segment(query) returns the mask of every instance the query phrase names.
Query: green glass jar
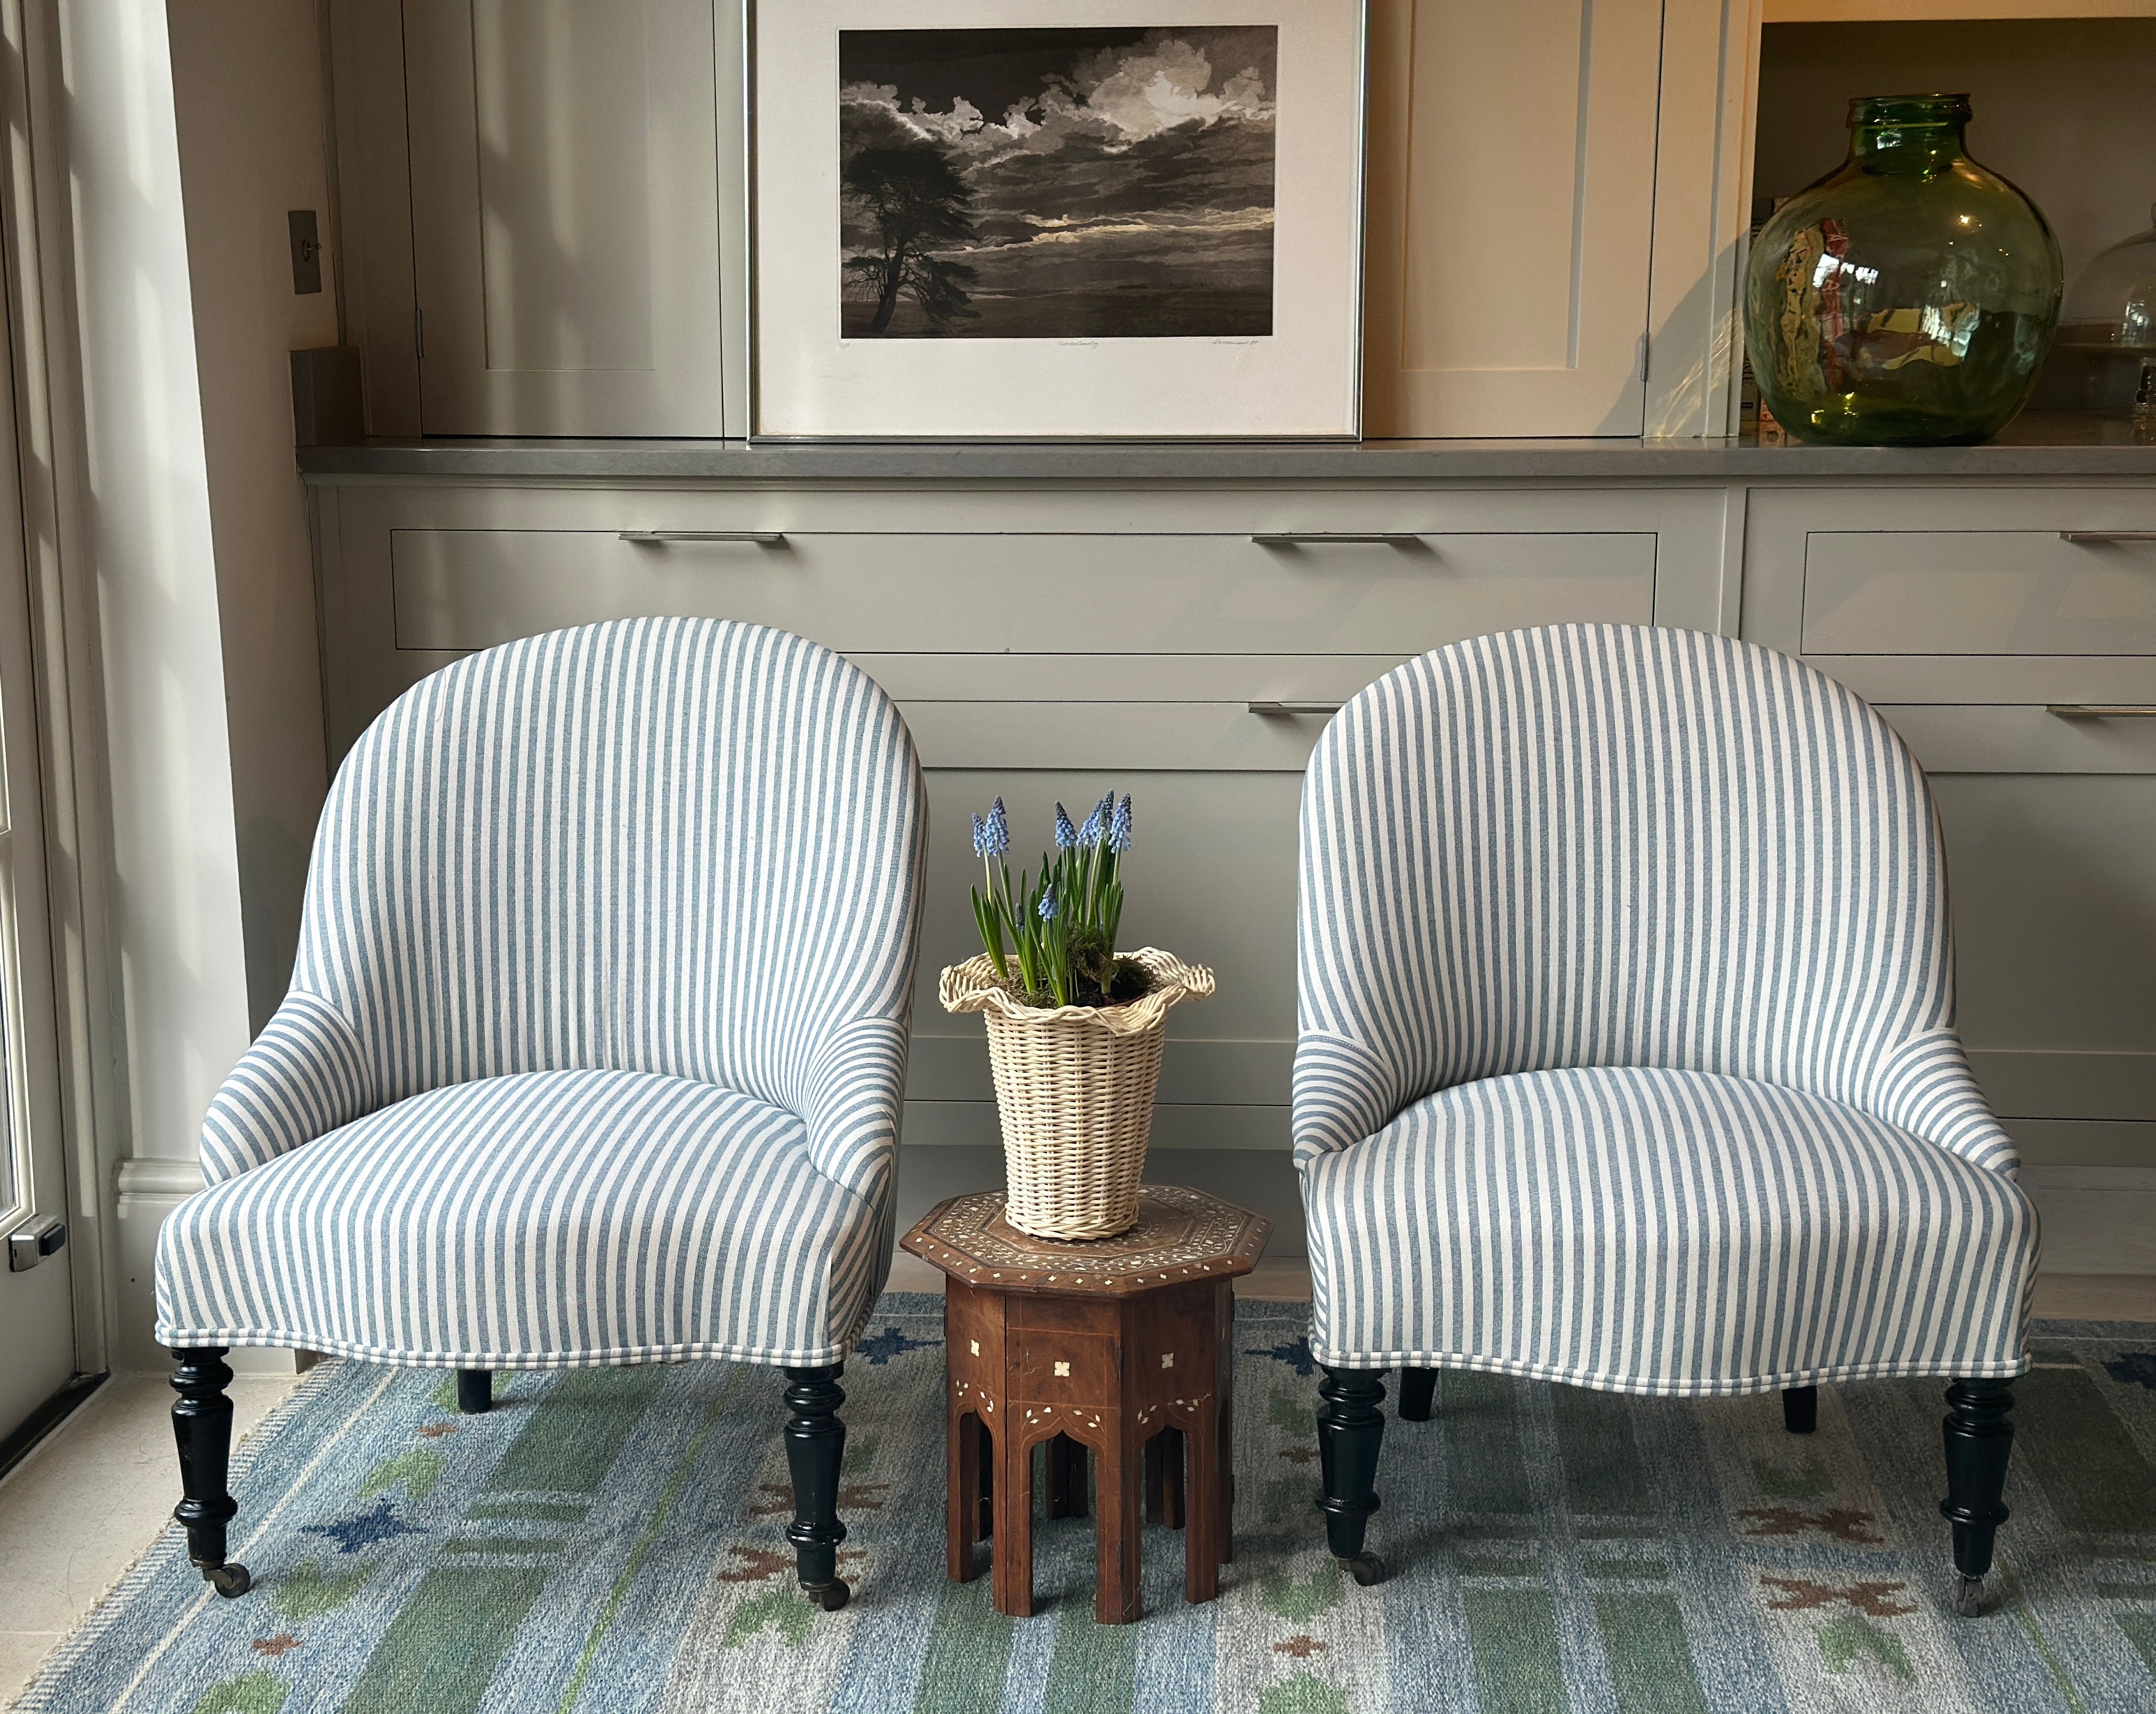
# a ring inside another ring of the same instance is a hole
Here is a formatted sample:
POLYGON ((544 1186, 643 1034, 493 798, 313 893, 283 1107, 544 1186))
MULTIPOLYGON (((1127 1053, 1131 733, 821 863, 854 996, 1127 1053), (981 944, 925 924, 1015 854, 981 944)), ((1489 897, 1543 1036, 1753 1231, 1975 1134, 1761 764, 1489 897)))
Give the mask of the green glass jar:
POLYGON ((1984 440, 2001 430, 2028 400, 2057 321, 2062 284, 2061 251, 2045 218, 2020 190, 1969 158, 1964 136, 1971 110, 1965 95, 1860 97, 1851 103, 1851 151, 1842 167, 1791 198, 1767 223, 1750 250, 1745 298, 1747 342, 1762 397, 1793 437, 1809 443, 1850 444, 1957 444, 1984 440))

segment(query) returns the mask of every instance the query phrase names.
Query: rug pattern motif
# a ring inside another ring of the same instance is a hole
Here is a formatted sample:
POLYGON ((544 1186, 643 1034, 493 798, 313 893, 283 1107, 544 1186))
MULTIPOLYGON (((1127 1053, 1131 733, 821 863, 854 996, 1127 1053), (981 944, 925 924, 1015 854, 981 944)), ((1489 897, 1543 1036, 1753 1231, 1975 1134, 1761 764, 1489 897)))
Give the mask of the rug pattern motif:
POLYGON ((996 1616, 986 1574, 963 1586, 943 1578, 941 1300, 891 1294, 849 1368, 842 1567, 857 1596, 841 1614, 817 1614, 793 1586, 777 1376, 722 1363, 502 1377, 492 1415, 459 1417, 453 1378, 340 1362, 319 1368, 239 1457, 237 1542, 257 1587, 236 1604, 211 1595, 169 1531, 23 1695, 26 1714, 403 1714, 910 1709, 957 1714, 1358 1714, 1430 1707, 1495 1714, 1697 1714, 1725 1710, 1856 1714, 1981 1706, 2083 1714, 2156 1707, 2156 1357, 2145 1328, 2046 1323, 2034 1372, 2016 1384, 2018 1439, 1995 1614, 1963 1622, 1948 1607, 1937 1383, 1885 1383, 1822 1391, 1816 1434, 1785 1434, 1777 1399, 1640 1400, 1476 1374, 1445 1375, 1432 1422, 1389 1420, 1373 1542, 1397 1568, 1380 1588, 1358 1590, 1332 1564, 1314 1511, 1316 1380, 1301 1306, 1245 1303, 1238 1308, 1236 1557, 1213 1604, 1182 1604, 1180 1537, 1147 1527, 1142 1623, 1105 1628, 1092 1621, 1091 1520, 1036 1522, 1036 1617, 996 1616))

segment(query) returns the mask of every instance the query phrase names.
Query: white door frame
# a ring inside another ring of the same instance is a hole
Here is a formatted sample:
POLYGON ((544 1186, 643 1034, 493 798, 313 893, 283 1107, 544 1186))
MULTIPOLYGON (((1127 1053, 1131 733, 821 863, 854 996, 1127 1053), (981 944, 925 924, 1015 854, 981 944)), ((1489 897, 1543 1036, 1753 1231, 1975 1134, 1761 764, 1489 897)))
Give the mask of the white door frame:
POLYGON ((11 410, 0 413, 0 480, 18 487, 23 527, 21 542, 0 544, 0 577, 8 575, 4 556, 17 553, 28 588, 44 834, 59 1120, 64 1142, 69 1238, 64 1252, 74 1289, 77 1372, 96 1375, 110 1369, 116 1301, 114 1174, 128 1147, 125 1039, 110 922, 112 862, 95 573, 86 525, 88 471, 77 332, 64 83, 56 0, 0 0, 0 213, 8 240, 0 257, 11 410))

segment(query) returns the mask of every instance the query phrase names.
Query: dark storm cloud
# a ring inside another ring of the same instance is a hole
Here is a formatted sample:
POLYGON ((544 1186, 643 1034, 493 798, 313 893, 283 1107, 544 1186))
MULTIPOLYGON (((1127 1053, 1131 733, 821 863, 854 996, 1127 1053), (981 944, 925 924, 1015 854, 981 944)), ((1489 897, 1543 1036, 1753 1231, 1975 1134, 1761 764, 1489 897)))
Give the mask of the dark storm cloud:
MULTIPOLYGON (((1269 332, 1273 243, 1276 30, 1265 28, 1158 28, 1140 31, 885 31, 841 33, 841 155, 898 143, 932 143, 943 151, 970 190, 973 238, 942 245, 936 254, 976 271, 968 287, 978 310, 999 300, 994 314, 945 319, 937 331, 1055 335, 1060 316, 1092 316, 1086 331, 1115 331, 1119 319, 1146 318, 1133 331, 1204 332, 1206 316, 1222 315, 1221 332, 1269 332), (1037 299, 1040 326, 1020 325, 1010 304, 1037 299), (1072 294, 1091 294, 1090 307, 1076 305, 1072 294)), ((881 245, 864 206, 850 203, 842 211, 842 243, 847 255, 875 255, 881 245)), ((891 331, 919 331, 901 317, 891 331)))

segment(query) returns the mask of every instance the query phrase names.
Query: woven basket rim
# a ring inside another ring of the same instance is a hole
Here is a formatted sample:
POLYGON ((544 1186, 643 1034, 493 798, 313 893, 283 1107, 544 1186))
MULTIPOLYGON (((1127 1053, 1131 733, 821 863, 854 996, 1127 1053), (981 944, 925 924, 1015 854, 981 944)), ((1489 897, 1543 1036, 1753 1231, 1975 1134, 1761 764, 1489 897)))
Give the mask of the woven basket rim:
POLYGON ((1214 993, 1214 976, 1209 967, 1188 965, 1161 948, 1145 947, 1125 955, 1142 965, 1154 978, 1153 989, 1137 999, 1108 1007, 1064 1006, 1044 1008, 1025 1005, 1008 992, 985 952, 942 971, 938 1000, 951 1013, 979 1012, 992 1014, 1000 1021, 1040 1026, 1086 1024, 1116 1036, 1141 1034, 1160 1027, 1168 1009, 1182 1001, 1204 999, 1214 993))

